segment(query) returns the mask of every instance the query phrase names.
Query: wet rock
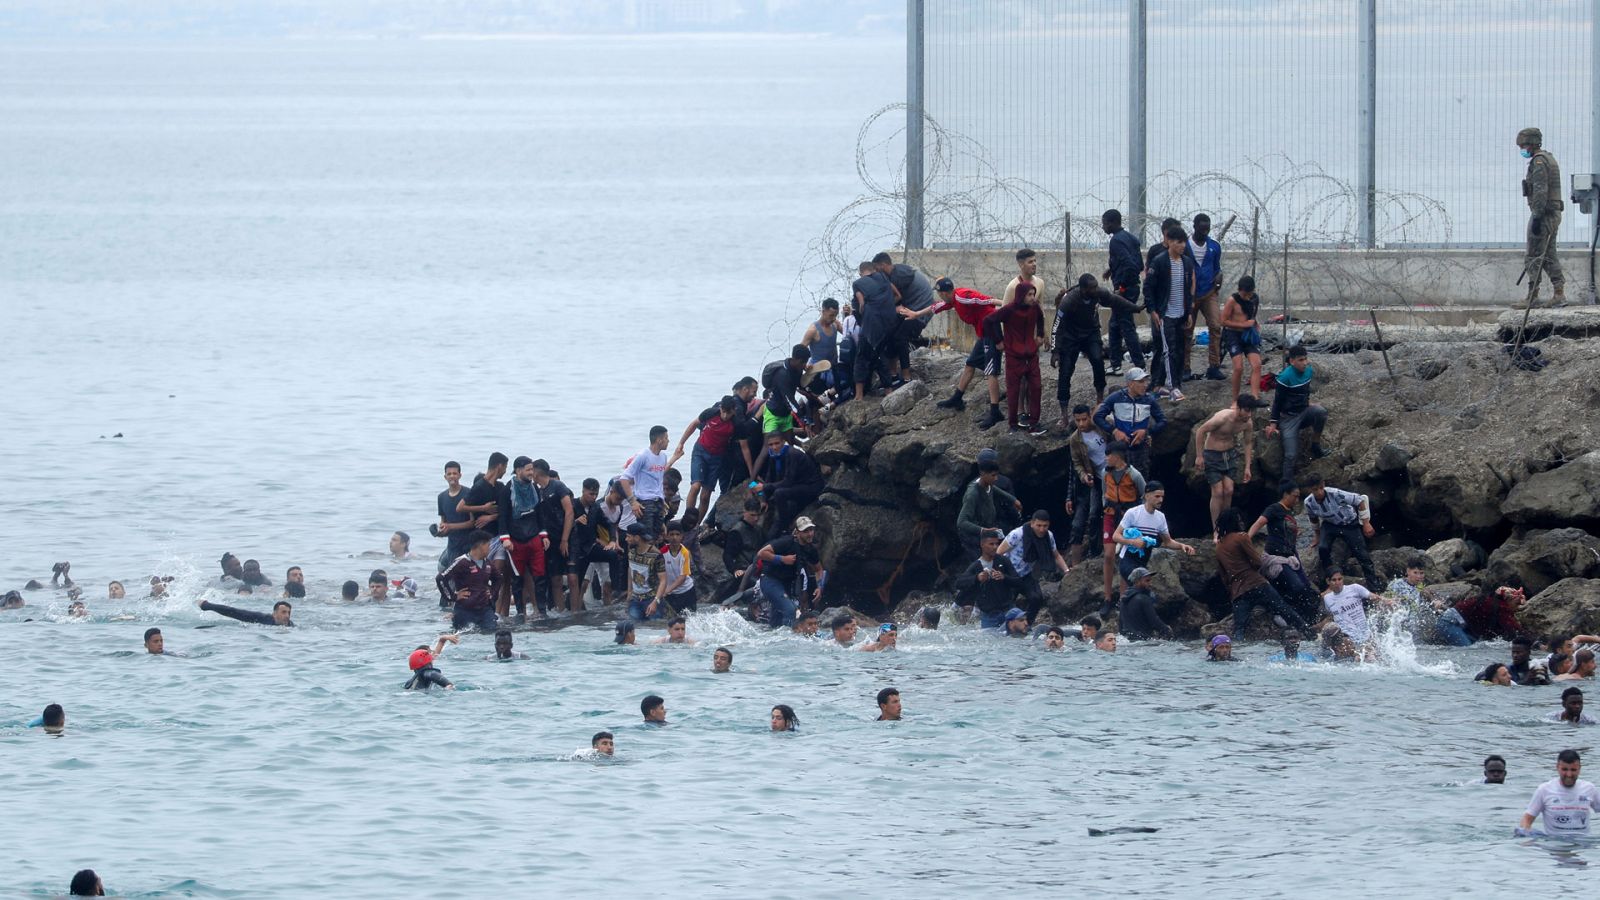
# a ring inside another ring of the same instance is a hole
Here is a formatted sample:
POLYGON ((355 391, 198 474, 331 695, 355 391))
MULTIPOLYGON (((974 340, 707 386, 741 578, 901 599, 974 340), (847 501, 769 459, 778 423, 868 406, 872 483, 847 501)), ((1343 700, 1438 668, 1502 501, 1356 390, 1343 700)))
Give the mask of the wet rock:
POLYGON ((1481 568, 1487 560, 1481 546, 1460 538, 1451 538, 1432 545, 1425 551, 1425 555, 1447 576, 1452 579, 1481 568))
POLYGON ((1516 522, 1526 524, 1587 524, 1600 523, 1600 450, 1593 450, 1556 468, 1530 476, 1516 484, 1502 504, 1504 515, 1516 522))
POLYGON ((1513 575, 1520 578, 1527 595, 1536 595, 1558 581, 1570 578, 1600 578, 1600 539, 1576 528, 1529 531, 1523 538, 1510 540, 1490 555, 1481 584, 1486 590, 1504 584, 1513 575))
POLYGON ((928 397, 930 392, 921 380, 914 380, 908 382, 892 392, 882 400, 881 407, 884 414, 895 416, 903 415, 911 411, 919 401, 928 397))
POLYGON ((1600 633, 1600 578, 1567 578, 1556 582, 1531 598, 1519 612, 1518 621, 1529 634, 1563 636, 1600 633))
POLYGON ((1477 586, 1470 582, 1458 581, 1452 581, 1436 584, 1426 584, 1422 590, 1425 597, 1429 599, 1441 601, 1446 605, 1452 605, 1477 593, 1477 586))

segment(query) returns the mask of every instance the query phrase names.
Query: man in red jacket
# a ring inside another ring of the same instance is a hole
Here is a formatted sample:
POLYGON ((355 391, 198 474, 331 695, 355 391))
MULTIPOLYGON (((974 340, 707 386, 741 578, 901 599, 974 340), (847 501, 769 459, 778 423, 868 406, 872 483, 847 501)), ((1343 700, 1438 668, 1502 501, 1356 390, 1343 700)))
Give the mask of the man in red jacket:
POLYGON ((935 287, 940 299, 925 311, 915 315, 931 315, 953 308, 960 319, 975 329, 976 341, 965 363, 952 397, 935 404, 942 408, 960 410, 966 408, 963 395, 976 373, 980 371, 986 376, 990 406, 990 418, 995 422, 999 422, 999 380, 1001 361, 996 346, 984 335, 983 320, 1001 305, 1000 301, 969 288, 957 288, 949 278, 940 278, 935 287))
POLYGON ((1040 369, 1038 358, 1039 341, 1044 335, 1042 313, 1036 286, 1024 280, 1017 285, 1011 301, 989 315, 984 322, 985 332, 1003 349, 1007 396, 1009 431, 1018 432, 1027 424, 1035 436, 1047 434, 1040 413, 1041 392, 1040 369), (1019 416, 1019 403, 1026 400, 1026 417, 1019 416))

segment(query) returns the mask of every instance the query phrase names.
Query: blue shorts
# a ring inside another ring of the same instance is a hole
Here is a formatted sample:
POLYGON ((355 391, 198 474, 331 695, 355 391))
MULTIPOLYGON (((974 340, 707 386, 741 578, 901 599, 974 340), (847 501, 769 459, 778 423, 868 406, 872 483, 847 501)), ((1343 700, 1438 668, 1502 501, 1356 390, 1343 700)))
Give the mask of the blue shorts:
POLYGON ((458 605, 454 609, 452 617, 452 626, 454 630, 459 631, 474 626, 486 633, 494 633, 498 626, 498 620, 494 609, 488 608, 473 610, 463 608, 458 605))
POLYGON ((718 484, 723 464, 723 457, 712 455, 697 443, 693 448, 691 455, 690 478, 692 484, 696 483, 709 487, 718 484))

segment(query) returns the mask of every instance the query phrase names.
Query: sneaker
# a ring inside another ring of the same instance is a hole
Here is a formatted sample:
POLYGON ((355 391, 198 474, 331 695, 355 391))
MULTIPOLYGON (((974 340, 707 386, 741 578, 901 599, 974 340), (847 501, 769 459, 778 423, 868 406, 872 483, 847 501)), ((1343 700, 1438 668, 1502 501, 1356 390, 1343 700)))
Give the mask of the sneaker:
POLYGON ((1168 397, 1172 403, 1182 402, 1185 398, 1183 392, 1178 389, 1173 389, 1168 397))
POLYGON ((1210 366, 1206 371, 1204 375, 1205 379, 1215 381, 1224 381, 1228 380, 1228 376, 1223 373, 1219 366, 1210 366))
POLYGON ((1013 434, 1020 433, 1023 431, 1022 427, 1018 425, 1008 425, 1008 432, 1013 434))
POLYGON ((1184 374, 1181 380, 1183 382, 1190 382, 1200 380, 1202 376, 1191 372, 1184 374))
POLYGON ((959 395, 952 395, 951 397, 935 404, 939 408, 955 410, 964 410, 966 405, 963 397, 959 395))
POLYGON ((1165 386, 1162 386, 1155 389, 1154 393, 1157 398, 1170 398, 1173 390, 1165 386))
POLYGON ((1028 415, 1019 416, 1018 424, 1025 429, 1033 424, 1032 417, 1028 415))
POLYGON ((1109 376, 1121 376, 1123 373, 1121 366, 1113 366, 1105 369, 1105 374, 1109 376))
POLYGON ((1038 423, 1031 428, 1028 433, 1036 437, 1048 435, 1049 429, 1042 423, 1038 423))
POLYGON ((1003 416, 992 411, 987 413, 978 421, 977 425, 980 430, 986 430, 994 426, 1003 420, 1003 416))
POLYGON ((1311 446, 1310 455, 1312 459, 1323 459, 1332 455, 1332 452, 1319 444, 1311 446))

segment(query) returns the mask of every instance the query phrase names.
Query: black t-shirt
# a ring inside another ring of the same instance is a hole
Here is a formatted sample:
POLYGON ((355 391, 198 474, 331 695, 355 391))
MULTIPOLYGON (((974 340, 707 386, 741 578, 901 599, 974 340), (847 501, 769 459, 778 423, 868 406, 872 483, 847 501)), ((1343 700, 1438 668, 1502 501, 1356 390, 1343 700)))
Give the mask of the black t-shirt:
MULTIPOLYGON (((575 497, 573 493, 564 483, 557 479, 551 479, 539 492, 540 500, 535 512, 541 527, 550 537, 552 547, 558 551, 565 522, 565 514, 562 504, 562 499, 575 497)), ((574 517, 579 513, 574 502, 574 517)))
POLYGON ((763 563, 762 575, 770 576, 787 585, 794 579, 797 568, 815 566, 820 560, 820 555, 816 544, 803 545, 791 535, 783 535, 771 541, 769 545, 775 554, 774 558, 763 563), (796 562, 792 565, 784 563, 781 558, 791 554, 797 555, 796 562))
POLYGON ((1298 523, 1293 513, 1283 507, 1281 503, 1272 503, 1262 514, 1267 521, 1266 530, 1267 536, 1265 549, 1267 553, 1277 556, 1293 557, 1297 555, 1298 539, 1298 523))
POLYGON ((498 500, 498 483, 488 481, 482 474, 476 476, 472 485, 466 494, 466 506, 481 506, 498 500))
MULTIPOLYGON (((453 524, 470 521, 473 517, 471 514, 457 511, 458 504, 467 496, 468 491, 464 489, 452 496, 447 488, 438 495, 437 503, 439 516, 446 523, 453 524)), ((447 552, 451 559, 469 550, 468 539, 472 529, 461 529, 447 533, 447 552)))
POLYGON ((579 499, 574 498, 574 522, 570 540, 570 548, 574 558, 587 553, 598 541, 598 529, 601 524, 609 524, 600 508, 598 501, 585 508, 579 499))

